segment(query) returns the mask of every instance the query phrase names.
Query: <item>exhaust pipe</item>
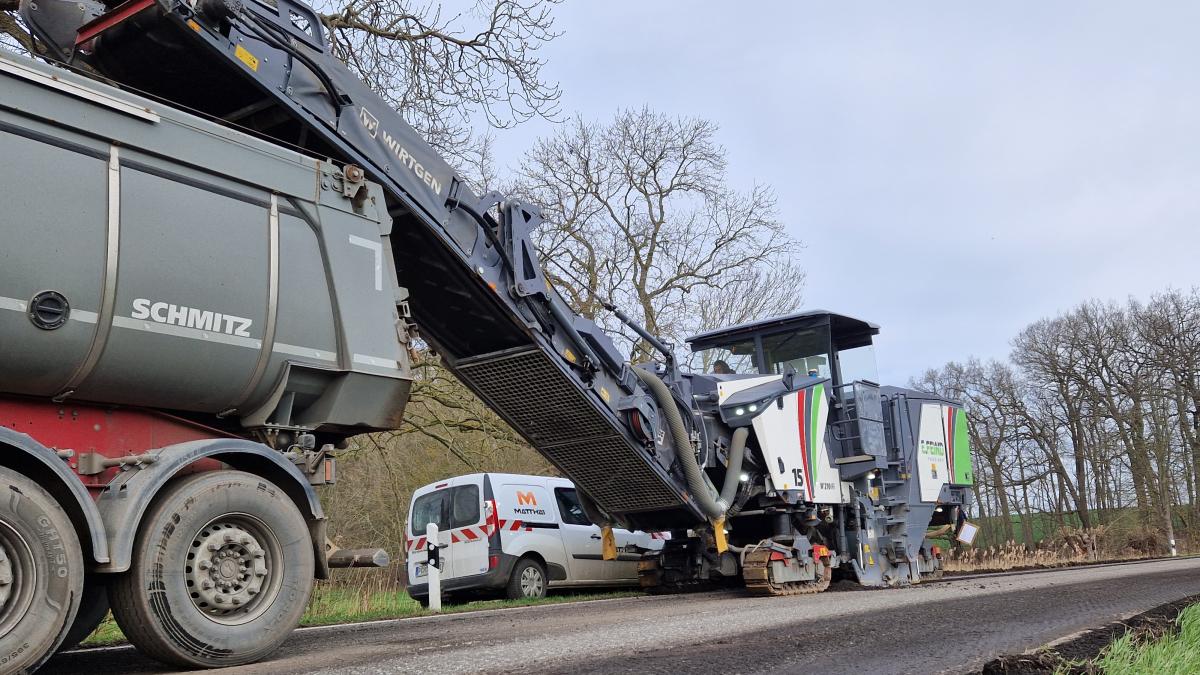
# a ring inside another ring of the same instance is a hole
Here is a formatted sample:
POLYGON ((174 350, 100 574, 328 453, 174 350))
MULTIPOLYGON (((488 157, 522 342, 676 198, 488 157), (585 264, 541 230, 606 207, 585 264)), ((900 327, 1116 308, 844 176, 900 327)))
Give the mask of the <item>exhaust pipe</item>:
POLYGON ((336 549, 327 554, 327 559, 330 568, 362 568, 366 567, 385 568, 390 564, 390 557, 385 550, 378 548, 368 549, 336 549))

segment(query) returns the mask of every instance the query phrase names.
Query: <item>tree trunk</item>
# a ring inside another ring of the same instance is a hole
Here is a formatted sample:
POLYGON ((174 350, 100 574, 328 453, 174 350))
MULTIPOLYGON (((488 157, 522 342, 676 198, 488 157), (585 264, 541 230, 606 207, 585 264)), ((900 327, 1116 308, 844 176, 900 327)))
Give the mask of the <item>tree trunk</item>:
POLYGON ((993 484, 1000 510, 1001 526, 1006 541, 1010 541, 1015 539, 1012 520, 1012 514, 1007 495, 1000 466, 995 456, 988 456, 988 461, 992 472, 993 484))

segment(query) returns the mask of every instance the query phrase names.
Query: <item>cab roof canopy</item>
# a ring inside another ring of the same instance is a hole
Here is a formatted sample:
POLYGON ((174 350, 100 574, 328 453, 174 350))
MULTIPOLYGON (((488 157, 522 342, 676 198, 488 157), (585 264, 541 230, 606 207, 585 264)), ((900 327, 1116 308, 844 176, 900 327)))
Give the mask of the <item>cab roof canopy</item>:
POLYGON ((814 309, 777 317, 766 318, 729 327, 706 331, 690 337, 686 341, 690 344, 692 351, 698 351, 712 347, 724 345, 758 335, 828 326, 835 348, 839 350, 850 349, 870 344, 872 336, 877 335, 880 329, 878 325, 867 321, 821 309, 814 309))

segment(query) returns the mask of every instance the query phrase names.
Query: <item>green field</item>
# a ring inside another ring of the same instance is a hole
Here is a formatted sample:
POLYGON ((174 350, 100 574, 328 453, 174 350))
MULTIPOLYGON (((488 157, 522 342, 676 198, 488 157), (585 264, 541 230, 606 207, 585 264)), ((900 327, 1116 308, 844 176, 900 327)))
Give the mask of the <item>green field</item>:
MULTIPOLYGON (((1028 518, 1035 544, 1055 538, 1064 525, 1073 530, 1082 529, 1082 523, 1076 513, 1057 514, 1038 512, 1027 515, 1011 515, 1013 538, 1018 543, 1025 543, 1023 524, 1028 518)), ((1111 536, 1118 536, 1143 529, 1148 525, 1157 528, 1159 524, 1157 517, 1149 524, 1142 522, 1138 510, 1133 508, 1094 510, 1090 512, 1093 527, 1102 527, 1111 536)), ((976 546, 996 546, 1005 542, 1002 516, 973 517, 970 521, 980 526, 981 531, 976 546)), ((1187 523, 1185 519, 1191 507, 1187 505, 1176 507, 1175 527, 1178 539, 1183 541, 1187 523)))

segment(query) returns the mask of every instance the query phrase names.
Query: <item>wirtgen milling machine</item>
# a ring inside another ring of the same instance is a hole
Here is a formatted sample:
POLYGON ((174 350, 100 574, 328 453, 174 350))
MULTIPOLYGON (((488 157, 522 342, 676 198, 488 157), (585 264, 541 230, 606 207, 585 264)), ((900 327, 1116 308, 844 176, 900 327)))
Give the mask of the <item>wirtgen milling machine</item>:
MULTIPOLYGON (((25 248, 0 271, 0 406, 0 446, 39 467, 74 524, 68 548, 81 546, 90 579, 112 577, 115 615, 134 643, 158 658, 188 665, 230 665, 262 657, 298 619, 308 590, 291 576, 297 568, 327 570, 320 506, 307 483, 333 482, 332 451, 354 433, 398 427, 410 381, 407 345, 417 334, 440 354, 448 368, 578 486, 613 555, 611 526, 673 533, 667 548, 640 564, 644 586, 666 590, 741 578, 755 594, 820 592, 835 574, 872 586, 912 583, 940 572, 939 552, 925 540, 929 526, 957 524, 973 478, 965 414, 951 401, 872 383, 870 347, 877 325, 820 310, 708 332, 690 339, 697 373, 681 367, 673 349, 616 313, 660 354, 657 364, 630 365, 595 323, 575 315, 545 279, 530 235, 542 220, 536 206, 494 193, 480 196, 378 96, 331 55, 318 15, 295 0, 135 0, 112 6, 88 0, 23 2, 21 13, 56 65, 0 56, 0 151, 19 172, 4 188, 17 191, 22 176, 61 193, 47 201, 23 190, 9 196, 30 206, 4 216, 5 240, 25 248), (178 497, 197 483, 183 468, 234 470, 283 487, 309 524, 316 561, 276 541, 278 514, 254 502, 197 530, 192 558, 153 544, 158 487, 178 497), (92 438, 117 420, 146 433, 92 438)), ((80 618, 104 609, 86 593, 80 618)), ((73 605, 49 621, 72 625, 73 605)))

